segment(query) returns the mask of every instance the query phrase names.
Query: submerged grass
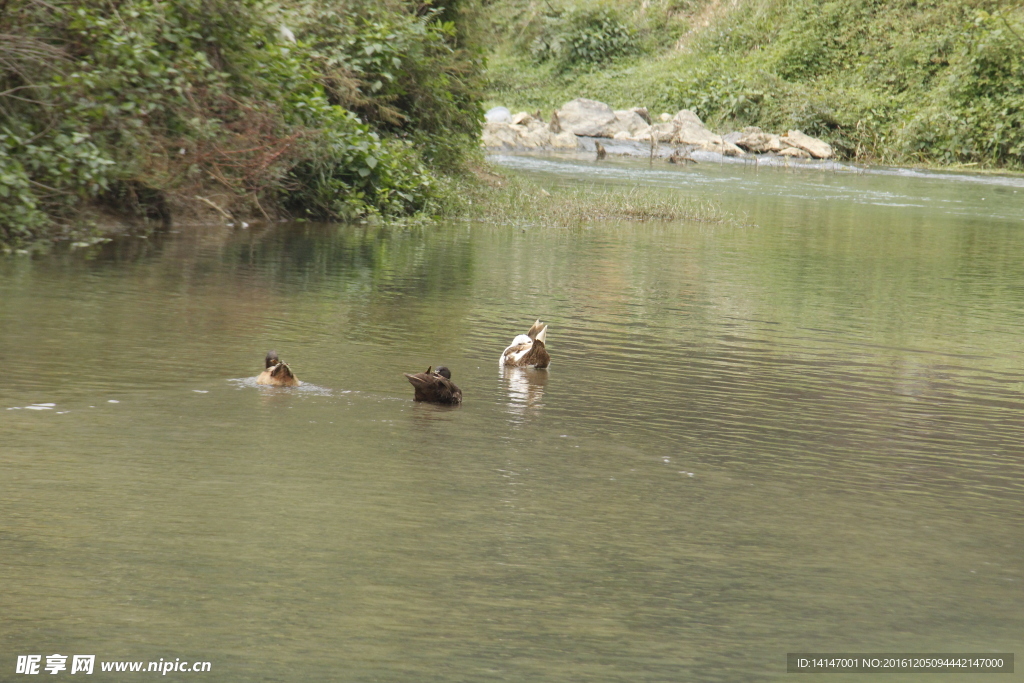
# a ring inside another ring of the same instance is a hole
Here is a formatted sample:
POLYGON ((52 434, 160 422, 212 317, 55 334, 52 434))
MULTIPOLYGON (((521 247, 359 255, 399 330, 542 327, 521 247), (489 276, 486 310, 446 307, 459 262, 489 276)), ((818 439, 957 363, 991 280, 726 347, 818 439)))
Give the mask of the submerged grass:
POLYGON ((467 215, 471 218, 501 223, 531 223, 542 222, 566 226, 576 226, 593 221, 684 221, 708 223, 726 222, 726 215, 716 202, 707 198, 695 198, 664 189, 635 186, 629 188, 595 185, 543 187, 534 180, 512 172, 486 172, 477 175, 482 179, 470 189, 467 215))

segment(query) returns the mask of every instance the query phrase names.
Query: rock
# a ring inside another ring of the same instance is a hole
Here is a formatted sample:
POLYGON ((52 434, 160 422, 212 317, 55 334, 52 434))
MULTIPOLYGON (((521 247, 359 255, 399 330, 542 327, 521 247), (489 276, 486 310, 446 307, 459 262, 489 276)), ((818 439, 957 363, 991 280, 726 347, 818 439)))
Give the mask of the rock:
POLYGON ((526 112, 520 112, 511 117, 511 123, 514 125, 527 125, 535 120, 533 116, 526 112))
POLYGON ((527 149, 543 149, 551 146, 551 135, 546 127, 534 128, 533 129, 522 126, 512 126, 513 129, 518 128, 523 128, 516 131, 518 138, 518 145, 527 149))
POLYGON ((698 162, 690 156, 691 149, 677 149, 668 157, 667 162, 675 164, 683 164, 690 163, 697 164, 698 162))
POLYGON ((557 112, 562 128, 571 131, 576 135, 595 136, 601 136, 607 126, 616 122, 617 118, 615 112, 607 105, 597 101, 582 98, 578 98, 567 103, 557 112))
POLYGON ((631 110, 640 116, 648 125, 653 124, 649 113, 646 107, 635 107, 631 109, 631 110))
POLYGON ((779 135, 766 133, 760 127, 746 127, 741 132, 741 138, 734 143, 739 147, 752 153, 779 152, 788 145, 781 144, 779 135))
POLYGON ((621 132, 627 133, 629 137, 620 139, 637 139, 648 132, 649 126, 640 113, 631 109, 614 111, 604 103, 580 98, 568 103, 555 113, 562 129, 571 131, 576 135, 614 138, 621 132))
POLYGON ((508 122, 489 122, 484 125, 482 136, 482 141, 484 146, 491 149, 516 148, 518 143, 518 135, 508 122))
POLYGON ((799 158, 811 158, 811 154, 801 148, 793 147, 786 147, 779 152, 780 156, 799 158))
POLYGON ((629 140, 633 139, 628 131, 622 130, 613 135, 613 139, 618 140, 629 140))
POLYGON ((726 134, 722 137, 724 141, 731 144, 736 145, 738 141, 742 138, 742 133, 734 131, 726 134))
POLYGON ((833 155, 833 151, 830 145, 819 139, 804 134, 800 131, 796 130, 789 130, 787 135, 780 138, 780 142, 784 145, 788 145, 806 151, 811 157, 822 159, 829 158, 833 155))
POLYGON ((556 135, 562 133, 562 129, 558 115, 557 111, 553 111, 551 120, 549 123, 549 129, 552 133, 556 135))
POLYGON ((650 127, 639 114, 632 110, 615 110, 616 119, 615 122, 606 126, 604 132, 606 137, 615 137, 619 131, 626 131, 631 139, 636 139, 640 136, 648 133, 650 127))
POLYGON ((518 115, 514 118, 521 123, 501 122, 491 122, 485 123, 482 136, 482 145, 489 149, 549 149, 574 150, 579 146, 575 135, 569 131, 553 134, 548 125, 528 114, 524 116, 518 115))
POLYGON ((740 156, 744 155, 744 151, 733 143, 723 140, 721 148, 713 150, 718 152, 726 156, 740 156))
POLYGON ((654 134, 657 141, 660 142, 670 142, 674 136, 676 131, 676 126, 670 121, 654 124, 650 128, 650 132, 647 137, 648 141, 650 138, 650 134, 654 134))
POLYGON ((499 106, 488 110, 485 114, 485 121, 489 123, 496 123, 507 122, 511 120, 511 112, 505 107, 499 106))
POLYGON ((567 130, 551 136, 551 144, 554 149, 572 151, 576 150, 579 146, 579 142, 575 134, 567 130))
POLYGON ((721 152, 724 147, 723 139, 706 128, 698 116, 690 110, 681 110, 674 116, 672 121, 676 128, 675 134, 671 140, 672 144, 691 145, 709 151, 716 151, 721 152))
POLYGON ((780 140, 780 136, 776 134, 768 134, 768 138, 767 147, 766 151, 773 152, 780 152, 784 147, 780 140))
POLYGON ((692 124, 699 126, 704 127, 702 120, 691 110, 684 109, 677 112, 675 116, 670 120, 681 125, 692 124))
POLYGON ((661 113, 659 116, 659 120, 664 123, 666 122, 670 122, 672 120, 672 116, 670 114, 666 113, 661 113))

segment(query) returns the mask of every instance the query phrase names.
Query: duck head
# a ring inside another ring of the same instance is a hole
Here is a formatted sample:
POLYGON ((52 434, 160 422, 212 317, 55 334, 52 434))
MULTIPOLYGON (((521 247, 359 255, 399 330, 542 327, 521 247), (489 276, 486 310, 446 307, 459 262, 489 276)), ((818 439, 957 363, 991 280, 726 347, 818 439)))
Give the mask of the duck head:
POLYGON ((451 380, 451 373, 449 369, 445 366, 438 366, 435 372, 435 374, 442 376, 447 379, 451 380))
POLYGON ((269 369, 277 365, 281 362, 276 351, 272 350, 267 353, 265 361, 265 368, 269 369))

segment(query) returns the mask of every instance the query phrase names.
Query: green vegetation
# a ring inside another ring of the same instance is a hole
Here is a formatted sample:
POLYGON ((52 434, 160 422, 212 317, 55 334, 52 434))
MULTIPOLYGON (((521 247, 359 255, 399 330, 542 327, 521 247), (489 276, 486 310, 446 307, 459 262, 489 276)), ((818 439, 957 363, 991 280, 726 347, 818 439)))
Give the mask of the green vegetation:
POLYGON ((687 221, 717 223, 727 219, 720 206, 712 200, 687 197, 668 190, 635 186, 627 191, 617 187, 593 185, 551 187, 549 191, 530 179, 514 172, 504 171, 500 174, 489 174, 483 180, 470 186, 470 201, 468 215, 474 218, 501 223, 534 223, 572 227, 599 220, 652 221, 687 221))
POLYGON ((403 0, 344 2, 300 0, 278 4, 253 0, 0 0, 0 243, 15 244, 74 231, 86 206, 166 220, 170 213, 200 201, 231 215, 282 213, 320 219, 343 219, 365 214, 398 215, 439 212, 452 201, 448 175, 458 171, 479 143, 482 55, 472 41, 471 13, 455 0, 443 7, 403 0))
POLYGON ((576 9, 544 17, 543 25, 530 45, 532 57, 538 62, 553 61, 561 72, 580 65, 598 65, 615 58, 637 52, 639 47, 635 30, 619 16, 619 12, 607 7, 576 9))
POLYGON ((653 113, 691 108, 717 130, 753 125, 780 132, 794 127, 827 140, 845 158, 893 163, 968 164, 993 168, 1024 169, 1024 9, 989 0, 616 0, 597 4, 562 0, 284 0, 0 0, 0 245, 83 232, 87 215, 130 214, 160 221, 199 205, 233 217, 278 215, 342 221, 357 216, 438 215, 463 207, 461 173, 477 152, 483 89, 483 37, 491 47, 490 103, 525 109, 551 109, 578 95, 619 106, 647 106, 653 113))
POLYGON ((554 26, 571 26, 582 11, 569 0, 517 0, 494 4, 493 31, 504 36, 490 62, 491 88, 488 102, 530 111, 554 108, 577 96, 600 100, 618 108, 646 105, 653 113, 693 109, 713 128, 722 131, 753 125, 781 133, 792 127, 827 140, 844 158, 887 163, 968 164, 993 168, 1024 169, 1024 8, 996 0, 736 0, 620 0, 595 11, 592 3, 580 3, 591 15, 606 12, 628 26, 633 55, 617 46, 600 69, 589 59, 538 60, 537 41, 544 42, 554 26))

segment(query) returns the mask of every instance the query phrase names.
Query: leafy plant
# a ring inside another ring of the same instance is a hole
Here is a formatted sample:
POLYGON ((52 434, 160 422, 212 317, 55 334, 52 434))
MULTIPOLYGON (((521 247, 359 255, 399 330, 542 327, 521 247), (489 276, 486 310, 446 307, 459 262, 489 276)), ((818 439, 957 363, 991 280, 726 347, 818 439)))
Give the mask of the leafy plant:
POLYGON ((75 220, 83 206, 102 204, 140 216, 163 216, 169 207, 215 191, 223 208, 238 213, 283 209, 332 220, 370 213, 392 216, 433 209, 446 192, 438 174, 457 171, 463 159, 476 153, 481 115, 478 82, 483 58, 462 29, 457 0, 444 9, 409 0, 379 0, 343 5, 325 0, 294 0, 278 5, 261 0, 7 0, 0 4, 0 171, 8 201, 0 210, 0 241, 17 242, 55 233, 75 220))
POLYGON ((468 149, 476 148, 482 123, 482 83, 483 53, 447 15, 458 15, 452 7, 444 8, 413 4, 408 11, 394 11, 370 4, 339 11, 333 3, 314 3, 301 19, 298 36, 309 43, 309 54, 321 72, 331 101, 354 112, 381 132, 413 141, 428 161, 448 170, 458 168, 468 149))
POLYGON ((532 55, 537 62, 554 61, 562 70, 581 65, 597 65, 619 57, 637 52, 640 46, 636 31, 622 19, 617 11, 609 7, 577 9, 545 18, 544 27, 531 46, 532 55))

